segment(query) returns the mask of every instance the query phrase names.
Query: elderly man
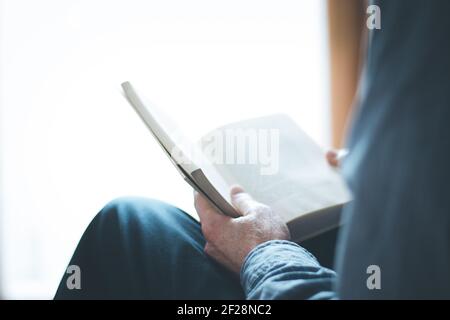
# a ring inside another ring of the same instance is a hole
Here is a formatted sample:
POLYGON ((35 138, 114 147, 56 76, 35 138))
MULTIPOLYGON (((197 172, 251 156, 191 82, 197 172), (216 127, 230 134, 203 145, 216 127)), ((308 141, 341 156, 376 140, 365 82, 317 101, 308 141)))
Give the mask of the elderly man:
POLYGON ((359 105, 347 144, 350 154, 341 166, 355 199, 343 210, 343 224, 337 248, 336 272, 321 266, 314 256, 297 244, 290 242, 286 225, 267 207, 236 186, 231 192, 233 203, 243 216, 235 219, 221 215, 200 196, 195 196, 196 209, 201 219, 201 225, 180 210, 164 203, 143 199, 119 199, 107 205, 92 222, 83 237, 70 263, 81 266, 82 274, 82 290, 68 290, 64 277, 55 298, 164 298, 249 299, 410 298, 450 298, 450 171, 449 167, 450 151, 450 44, 448 40, 450 32, 450 2, 446 0, 380 0, 375 2, 382 10, 382 28, 371 32, 366 63, 360 88, 359 105), (367 286, 369 266, 376 266, 381 275, 381 286, 367 286))

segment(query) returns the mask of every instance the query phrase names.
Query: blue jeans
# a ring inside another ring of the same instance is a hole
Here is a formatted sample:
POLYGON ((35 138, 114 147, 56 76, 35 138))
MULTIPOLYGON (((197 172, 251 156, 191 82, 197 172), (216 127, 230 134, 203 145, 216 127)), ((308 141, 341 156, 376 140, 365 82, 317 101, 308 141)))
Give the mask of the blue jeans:
POLYGON ((205 243, 199 223, 183 211, 160 201, 138 198, 124 198, 113 201, 104 207, 87 228, 69 264, 79 266, 81 271, 81 289, 69 290, 66 283, 70 274, 64 274, 54 299, 243 299, 244 295, 238 276, 229 272, 206 255, 203 250, 205 243))

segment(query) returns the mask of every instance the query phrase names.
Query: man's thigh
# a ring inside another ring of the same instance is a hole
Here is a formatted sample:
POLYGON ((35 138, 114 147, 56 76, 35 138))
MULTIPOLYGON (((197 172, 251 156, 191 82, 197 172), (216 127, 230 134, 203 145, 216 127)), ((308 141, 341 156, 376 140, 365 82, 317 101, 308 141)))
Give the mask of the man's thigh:
POLYGON ((109 203, 94 219, 82 237, 70 264, 79 266, 81 270, 81 289, 67 290, 66 282, 69 275, 64 275, 55 298, 87 298, 182 299, 239 299, 244 297, 237 275, 231 273, 206 256, 203 250, 205 242, 201 232, 199 223, 187 214, 179 209, 159 201, 140 198, 122 198, 109 203))

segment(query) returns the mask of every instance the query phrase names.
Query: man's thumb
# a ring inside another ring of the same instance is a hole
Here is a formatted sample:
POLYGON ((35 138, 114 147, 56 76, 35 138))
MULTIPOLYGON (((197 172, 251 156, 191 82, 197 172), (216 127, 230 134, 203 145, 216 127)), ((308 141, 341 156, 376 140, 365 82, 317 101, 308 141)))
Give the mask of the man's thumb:
POLYGON ((255 201, 249 194, 245 192, 243 188, 239 186, 233 186, 231 189, 230 193, 232 205, 243 215, 246 215, 250 213, 255 206, 255 201))

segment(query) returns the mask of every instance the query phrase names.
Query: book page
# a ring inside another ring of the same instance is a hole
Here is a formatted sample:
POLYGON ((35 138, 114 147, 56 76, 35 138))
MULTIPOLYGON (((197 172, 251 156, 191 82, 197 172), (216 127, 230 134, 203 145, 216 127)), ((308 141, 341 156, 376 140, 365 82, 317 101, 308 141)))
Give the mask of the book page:
POLYGON ((200 142, 201 149, 223 178, 229 187, 236 184, 240 185, 258 201, 268 205, 288 222, 305 214, 346 203, 350 200, 350 194, 343 180, 337 171, 329 166, 325 158, 325 152, 287 116, 282 114, 248 120, 224 126, 205 135, 200 142))
POLYGON ((230 204, 229 189, 228 185, 223 178, 211 164, 209 160, 205 158, 198 145, 190 141, 177 124, 160 109, 145 98, 142 94, 138 93, 137 89, 128 82, 124 82, 122 86, 125 96, 146 125, 152 134, 184 179, 195 189, 203 194, 218 209, 225 214, 232 216, 237 216, 237 213, 230 204))
POLYGON ((179 126, 161 110, 155 105, 149 101, 129 82, 123 82, 122 87, 126 98, 141 118, 154 137, 168 155, 171 160, 175 160, 173 156, 175 154, 186 160, 183 167, 186 171, 190 173, 198 168, 189 157, 190 142, 185 140, 185 136, 181 131, 179 126))

